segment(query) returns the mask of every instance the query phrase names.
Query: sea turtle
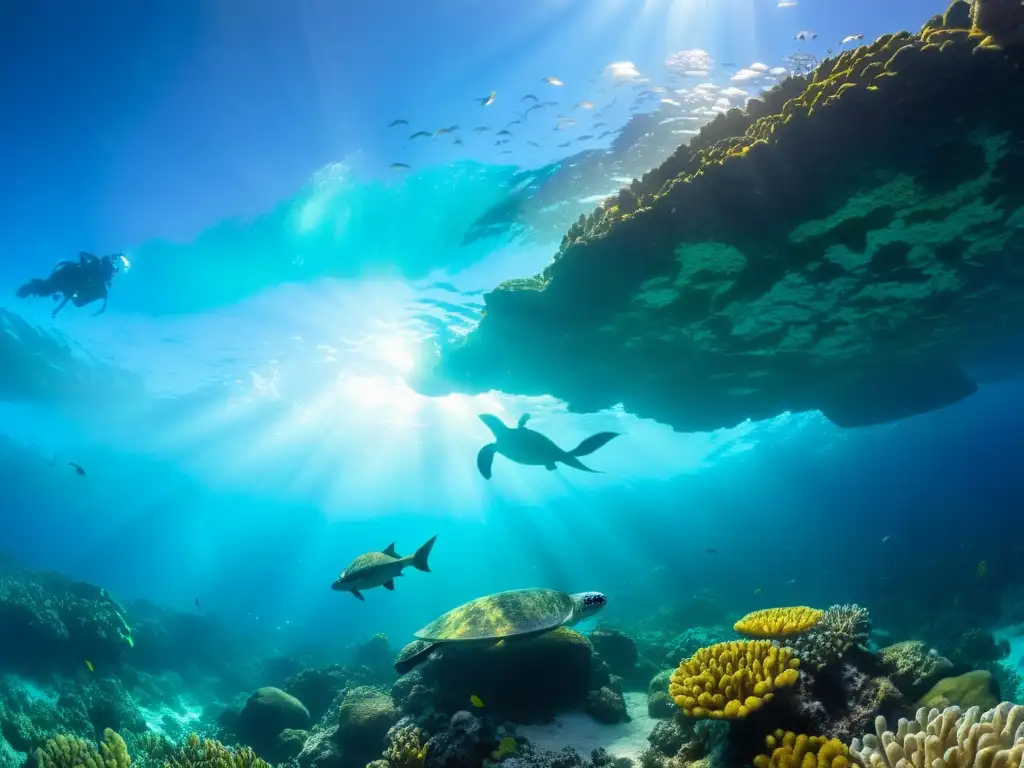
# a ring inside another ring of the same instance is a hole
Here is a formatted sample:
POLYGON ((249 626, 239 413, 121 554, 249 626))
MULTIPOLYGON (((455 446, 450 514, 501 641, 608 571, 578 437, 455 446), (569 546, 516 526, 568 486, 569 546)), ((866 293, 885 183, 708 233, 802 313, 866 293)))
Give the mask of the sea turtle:
POLYGON ((522 589, 493 594, 472 600, 449 611, 415 633, 418 639, 405 646, 396 659, 394 667, 400 674, 404 674, 423 661, 441 644, 476 645, 489 645, 512 639, 522 639, 536 636, 553 630, 561 626, 571 626, 597 613, 607 604, 607 597, 598 591, 572 594, 550 589, 522 589))
POLYGON ((356 557, 332 584, 332 589, 336 591, 346 591, 352 593, 357 599, 364 600, 361 590, 382 586, 390 591, 394 591, 394 578, 401 576, 404 568, 411 566, 421 571, 430 572, 428 559, 436 539, 436 534, 426 542, 411 556, 403 557, 397 554, 394 543, 390 544, 385 550, 378 552, 370 552, 356 557))
POLYGON ((494 454, 498 453, 519 464, 544 466, 547 470, 556 470, 558 461, 582 471, 596 472, 579 461, 577 457, 590 455, 621 433, 601 432, 586 438, 573 451, 565 451, 544 435, 525 427, 531 415, 523 413, 514 429, 508 428, 498 417, 491 414, 480 414, 479 418, 493 433, 496 442, 485 445, 478 453, 477 466, 484 479, 491 479, 494 454))

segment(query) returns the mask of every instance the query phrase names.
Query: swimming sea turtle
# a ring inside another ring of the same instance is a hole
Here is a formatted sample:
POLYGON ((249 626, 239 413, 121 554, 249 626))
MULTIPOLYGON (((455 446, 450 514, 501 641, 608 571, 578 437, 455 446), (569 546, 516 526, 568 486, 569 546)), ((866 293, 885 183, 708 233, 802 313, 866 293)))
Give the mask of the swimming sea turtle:
POLYGON ((558 461, 582 471, 596 472, 580 462, 577 457, 591 454, 620 434, 613 432, 601 432, 584 439, 573 451, 565 451, 541 433, 528 429, 526 425, 530 418, 529 414, 522 414, 515 429, 508 428, 498 417, 491 414, 480 414, 479 418, 493 433, 496 442, 485 445, 478 453, 477 466, 484 479, 490 479, 494 454, 499 453, 519 464, 543 466, 549 470, 556 470, 558 461))
POLYGON ((394 667, 400 674, 404 674, 426 659, 440 644, 481 645, 536 636, 553 630, 561 626, 571 626, 595 614, 607 604, 607 596, 598 592, 587 592, 571 594, 549 589, 522 589, 493 594, 472 600, 446 613, 415 633, 418 639, 405 646, 396 659, 394 667))

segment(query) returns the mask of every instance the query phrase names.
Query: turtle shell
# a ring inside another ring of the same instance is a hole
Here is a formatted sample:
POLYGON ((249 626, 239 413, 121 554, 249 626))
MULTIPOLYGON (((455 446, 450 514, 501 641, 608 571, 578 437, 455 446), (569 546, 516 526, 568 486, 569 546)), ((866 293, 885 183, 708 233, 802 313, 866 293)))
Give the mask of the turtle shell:
POLYGON ((422 640, 414 640, 403 647, 396 657, 394 662, 396 666, 417 655, 433 645, 433 642, 422 640))
POLYGON ((451 610, 415 633, 416 638, 438 642, 452 642, 503 638, 548 631, 561 625, 573 614, 573 601, 569 595, 560 591, 544 589, 525 589, 498 593, 473 600, 451 610))

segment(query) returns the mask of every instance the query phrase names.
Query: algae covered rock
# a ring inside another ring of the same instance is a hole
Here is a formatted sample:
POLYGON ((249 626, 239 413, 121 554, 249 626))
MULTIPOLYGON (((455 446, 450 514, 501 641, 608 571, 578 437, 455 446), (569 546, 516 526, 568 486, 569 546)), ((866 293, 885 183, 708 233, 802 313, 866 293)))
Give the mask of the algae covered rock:
POLYGON ((592 647, 587 638, 574 630, 562 627, 537 637, 485 647, 446 647, 443 652, 422 665, 418 680, 430 693, 435 710, 452 713, 471 706, 471 696, 479 697, 489 715, 518 722, 535 722, 545 720, 558 712, 583 706, 590 690, 606 683, 606 679, 592 682, 592 647))
MULTIPOLYGON (((983 35, 948 27, 941 17, 918 33, 894 33, 825 61, 814 73, 786 81, 787 98, 768 95, 745 115, 721 116, 659 168, 629 186, 567 232, 552 263, 532 280, 504 284, 485 296, 486 312, 477 326, 423 369, 414 386, 429 394, 491 391, 559 397, 575 412, 594 412, 617 405, 685 431, 710 430, 792 411, 819 410, 840 427, 876 424, 939 408, 973 394, 978 384, 964 372, 1010 345, 1004 329, 1024 324, 1024 263, 1014 255, 1024 248, 1024 83, 1020 48, 983 46, 983 35)), ((963 13, 954 10, 950 23, 963 23, 963 13)))
POLYGON ((953 669, 952 663, 933 649, 928 649, 921 641, 905 641, 881 648, 880 657, 894 683, 911 701, 922 695, 933 684, 953 669))
POLYGON ((624 678, 631 677, 639 661, 639 654, 635 641, 620 630, 606 627, 599 627, 589 634, 589 638, 594 650, 608 665, 612 673, 624 678))
POLYGON ((677 710, 675 703, 669 692, 669 688, 674 668, 659 673, 650 681, 648 692, 648 715, 657 718, 670 718, 674 716, 677 710))
POLYGON ((583 710, 600 723, 611 724, 621 722, 628 722, 630 719, 623 694, 617 687, 603 686, 601 688, 588 692, 583 710))
POLYGON ((384 739, 388 732, 400 718, 400 714, 388 693, 372 686, 361 686, 348 691, 342 699, 338 714, 338 729, 337 736, 343 754, 354 759, 358 758, 364 764, 380 755, 384 747, 384 739))
POLYGON ((959 706, 962 710, 977 706, 986 711, 999 703, 999 691, 991 672, 984 670, 975 670, 958 676, 941 679, 921 698, 917 705, 919 707, 943 709, 953 706, 959 706))
POLYGON ((280 741, 278 737, 286 730, 293 729, 301 730, 309 726, 310 716, 304 705, 298 699, 282 690, 274 687, 264 687, 253 693, 247 700, 240 713, 237 725, 239 735, 244 743, 250 744, 262 756, 266 756, 268 760, 285 759, 286 755, 280 752, 283 746, 290 753, 291 747, 290 743, 280 741))

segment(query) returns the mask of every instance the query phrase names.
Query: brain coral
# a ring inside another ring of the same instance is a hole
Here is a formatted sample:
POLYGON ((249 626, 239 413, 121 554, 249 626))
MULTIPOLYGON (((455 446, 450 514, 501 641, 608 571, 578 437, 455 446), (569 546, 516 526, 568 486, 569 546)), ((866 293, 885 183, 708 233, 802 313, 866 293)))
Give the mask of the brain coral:
POLYGON ((823 616, 823 611, 804 606, 762 609, 747 614, 734 624, 734 629, 739 633, 751 636, 770 638, 784 637, 805 632, 813 628, 823 616))
POLYGON ((865 768, 1006 768, 1020 768, 1024 749, 1024 707, 1007 702, 1002 702, 994 708, 982 713, 979 707, 972 707, 963 713, 958 706, 941 710, 920 708, 914 720, 899 719, 896 733, 889 731, 884 717, 877 717, 875 723, 876 733, 853 740, 850 748, 852 761, 865 768))
POLYGON ((793 685, 799 678, 799 661, 788 648, 780 648, 765 640, 725 642, 699 649, 690 659, 682 661, 671 677, 669 691, 675 702, 687 716, 700 718, 727 719, 743 718, 772 699, 776 690, 793 685))
POLYGON ((780 729, 765 738, 769 753, 756 756, 753 761, 755 768, 843 768, 847 768, 850 764, 848 747, 837 739, 829 739, 819 736, 800 735, 780 729))

